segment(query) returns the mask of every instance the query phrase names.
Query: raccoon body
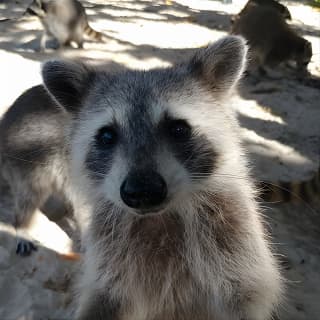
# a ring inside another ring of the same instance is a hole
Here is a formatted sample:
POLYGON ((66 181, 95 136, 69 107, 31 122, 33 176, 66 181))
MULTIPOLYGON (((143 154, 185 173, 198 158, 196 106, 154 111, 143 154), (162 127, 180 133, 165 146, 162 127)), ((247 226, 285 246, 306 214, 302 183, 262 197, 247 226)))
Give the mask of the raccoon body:
POLYGON ((1 172, 10 184, 15 198, 15 225, 27 224, 34 209, 42 204, 51 192, 61 189, 72 200, 76 217, 81 229, 84 252, 83 269, 77 289, 78 302, 75 319, 149 320, 201 320, 206 319, 229 320, 270 320, 280 303, 283 287, 279 269, 265 236, 261 217, 239 139, 239 128, 228 98, 244 70, 246 50, 243 39, 236 37, 227 37, 206 48, 200 49, 190 60, 171 68, 146 71, 126 71, 114 74, 79 63, 56 61, 47 61, 42 70, 45 87, 37 86, 24 93, 4 115, 0 127, 1 172))
MULTIPOLYGON (((67 115, 49 95, 43 86, 37 86, 28 90, 17 99, 4 115, 0 123, 0 153, 1 175, 8 183, 13 199, 13 224, 17 229, 29 227, 35 210, 45 205, 47 199, 54 193, 63 195, 66 189, 66 159, 64 151, 64 129, 67 119, 67 115)), ((34 247, 30 242, 19 241, 17 253, 23 255, 29 255, 34 247)), ((47 207, 52 207, 49 202, 47 207)))
POLYGON ((240 13, 232 17, 231 22, 232 23, 233 23, 237 20, 250 9, 250 8, 259 6, 266 7, 272 9, 280 14, 283 18, 287 20, 292 20, 291 15, 289 9, 284 5, 275 0, 249 0, 244 7, 240 12, 240 13))
POLYGON ((45 50, 47 37, 50 36, 54 37, 58 42, 59 46, 71 45, 72 42, 76 43, 79 48, 83 48, 84 36, 86 34, 91 38, 98 41, 104 40, 104 36, 102 33, 98 32, 91 28, 88 22, 84 7, 82 5, 78 0, 34 0, 28 9, 28 12, 37 16, 38 16, 44 28, 44 32, 40 42, 41 50, 45 50))
POLYGON ((256 67, 275 67, 284 62, 293 61, 296 63, 297 69, 302 70, 306 68, 312 57, 312 50, 311 43, 296 33, 286 22, 281 14, 272 8, 265 6, 250 6, 234 23, 232 27, 232 34, 242 35, 248 42, 250 49, 250 67, 254 69, 256 67))
POLYGON ((243 154, 239 139, 239 129, 233 110, 229 106, 229 96, 240 77, 245 65, 246 47, 241 37, 225 37, 207 48, 199 49, 191 59, 172 68, 143 71, 126 71, 115 74, 83 64, 59 61, 48 61, 42 71, 45 87, 70 117, 64 140, 66 168, 71 183, 76 216, 81 228, 84 249, 83 270, 77 289, 78 302, 75 319, 150 320, 201 320, 205 319, 228 320, 270 320, 282 300, 282 282, 277 263, 269 247, 243 154))
POLYGON ((270 202, 308 202, 320 201, 320 167, 318 170, 309 180, 288 181, 264 182, 261 183, 261 195, 264 200, 270 202))

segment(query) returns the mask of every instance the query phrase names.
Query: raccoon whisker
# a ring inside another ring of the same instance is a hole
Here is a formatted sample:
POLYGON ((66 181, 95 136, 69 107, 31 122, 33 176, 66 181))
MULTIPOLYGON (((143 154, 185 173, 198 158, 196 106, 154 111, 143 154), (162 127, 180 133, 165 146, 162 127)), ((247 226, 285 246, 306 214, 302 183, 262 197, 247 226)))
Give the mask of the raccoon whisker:
POLYGON ((93 174, 94 172, 94 174, 99 176, 103 178, 105 177, 105 174, 102 173, 97 171, 92 171, 93 174))
MULTIPOLYGON (((223 223, 226 223, 225 218, 222 212, 222 209, 213 201, 211 196, 213 196, 213 200, 217 193, 206 190, 205 194, 197 195, 196 196, 200 202, 200 204, 204 205, 208 208, 212 210, 215 214, 217 214, 223 223), (210 199, 209 201, 208 197, 209 195, 210 199)), ((201 210, 201 212, 205 212, 207 216, 208 214, 207 210, 201 210)), ((210 221, 210 219, 205 220, 208 221, 210 221)))
POLYGON ((160 215, 160 220, 165 230, 167 238, 171 240, 170 241, 172 240, 170 236, 169 237, 169 233, 165 223, 165 219, 164 219, 163 215, 160 215))
MULTIPOLYGON (((196 155, 199 155, 200 152, 202 156, 210 156, 211 154, 211 152, 209 151, 204 151, 200 148, 196 149, 197 148, 192 148, 193 150, 193 152, 191 152, 187 159, 186 159, 181 163, 185 164, 196 155)), ((207 167, 212 167, 208 165, 207 167)))
MULTIPOLYGON (((262 180, 258 180, 257 182, 261 184, 261 183, 273 186, 287 192, 303 203, 313 214, 317 214, 317 212, 310 204, 297 194, 290 190, 275 183, 270 182, 262 180)), ((243 179, 249 181, 249 179, 245 177, 238 176, 230 174, 216 174, 216 176, 221 177, 233 179, 243 179)), ((191 175, 191 179, 195 181, 199 180, 204 177, 208 177, 204 175, 199 174, 201 175, 191 175)), ((258 193, 262 193, 263 191, 263 187, 260 187, 258 193)), ((266 202, 263 198, 259 197, 257 197, 262 201, 266 202)), ((278 203, 281 201, 277 201, 273 202, 269 202, 270 204, 274 203, 278 203)))
POLYGON ((190 154, 188 157, 189 158, 186 158, 182 163, 184 166, 187 162, 188 163, 189 160, 193 158, 192 157, 197 153, 194 151, 191 153, 190 154))
MULTIPOLYGON (((105 177, 105 174, 102 172, 97 171, 95 170, 91 170, 92 173, 99 176, 104 177, 105 177)), ((89 161, 88 163, 90 163, 89 161)))
POLYGON ((117 219, 116 218, 116 214, 114 212, 114 208, 112 208, 109 216, 108 214, 105 219, 103 226, 104 224, 104 226, 109 225, 110 221, 111 223, 111 239, 113 242, 115 238, 114 237, 115 232, 114 232, 117 219))
POLYGON ((211 173, 199 171, 200 172, 192 172, 191 175, 211 175, 211 173))
POLYGON ((206 178, 209 178, 211 176, 190 176, 191 180, 194 181, 200 181, 206 178))
MULTIPOLYGON (((301 198, 298 197, 299 201, 301 201, 301 203, 305 206, 306 206, 307 209, 310 210, 311 213, 315 215, 318 215, 319 213, 316 209, 312 207, 309 203, 301 198)), ((266 203, 273 204, 281 204, 284 202, 278 201, 270 202, 270 201, 266 203)), ((267 207, 264 208, 272 209, 273 208, 267 207)), ((289 192, 294 195, 296 194, 289 192)), ((264 199, 263 201, 265 201, 264 199)))
POLYGON ((110 217, 112 216, 112 221, 113 219, 112 223, 111 236, 111 240, 114 241, 115 239, 114 234, 115 236, 115 232, 116 224, 117 223, 119 219, 121 219, 120 215, 121 209, 116 207, 113 207, 112 212, 112 214, 111 213, 110 217), (117 211, 119 212, 116 212, 117 211))
POLYGON ((209 177, 212 175, 208 173, 204 173, 202 174, 190 174, 191 177, 209 177))
MULTIPOLYGON (((102 230, 105 229, 109 229, 111 226, 111 231, 112 232, 108 233, 108 239, 110 236, 110 239, 113 243, 115 240, 115 231, 116 225, 121 217, 120 218, 120 214, 115 213, 118 209, 118 208, 103 201, 100 201, 99 205, 98 203, 99 211, 103 212, 107 211, 107 214, 103 214, 103 216, 101 220, 102 230)), ((100 243, 102 246, 105 242, 105 238, 103 237, 96 244, 99 249, 100 243)))
POLYGON ((230 174, 213 174, 217 177, 229 178, 232 179, 230 178, 234 179, 238 179, 242 180, 251 181, 248 177, 243 176, 239 176, 230 174))
MULTIPOLYGON (((289 194, 293 196, 300 201, 314 214, 318 214, 318 212, 306 201, 296 193, 287 188, 284 187, 275 183, 270 182, 266 181, 259 181, 265 185, 266 184, 270 186, 273 186, 283 191, 285 191, 289 193, 289 194)), ((278 201, 270 202, 270 201, 266 203, 268 203, 272 204, 276 203, 280 203, 280 201, 278 201)), ((268 189, 271 190, 271 188, 268 189)))

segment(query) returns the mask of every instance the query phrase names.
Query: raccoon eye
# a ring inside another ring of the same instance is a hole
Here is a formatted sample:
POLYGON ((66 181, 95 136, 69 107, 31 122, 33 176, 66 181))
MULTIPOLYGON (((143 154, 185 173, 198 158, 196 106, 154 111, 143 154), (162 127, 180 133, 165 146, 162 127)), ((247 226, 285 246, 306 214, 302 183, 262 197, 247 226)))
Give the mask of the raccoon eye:
POLYGON ((104 146, 111 146, 115 144, 117 140, 117 133, 115 129, 109 126, 105 126, 105 127, 100 128, 95 138, 99 145, 104 146))
POLYGON ((169 132, 168 132, 170 136, 171 137, 178 141, 184 141, 189 139, 191 135, 191 128, 187 122, 183 120, 174 120, 170 122, 169 127, 169 132))

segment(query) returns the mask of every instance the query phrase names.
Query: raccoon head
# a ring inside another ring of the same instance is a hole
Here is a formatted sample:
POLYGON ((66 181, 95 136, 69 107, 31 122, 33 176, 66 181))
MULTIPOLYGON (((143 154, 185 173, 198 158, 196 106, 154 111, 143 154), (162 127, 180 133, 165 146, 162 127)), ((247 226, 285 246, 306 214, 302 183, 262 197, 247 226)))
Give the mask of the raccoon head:
POLYGON ((42 0, 33 0, 32 2, 27 9, 27 11, 26 11, 28 14, 37 16, 40 18, 44 17, 46 14, 45 5, 42 0))
POLYGON ((249 1, 249 4, 252 4, 251 3, 256 5, 267 6, 270 8, 272 8, 281 14, 283 18, 287 20, 292 20, 291 15, 287 7, 276 0, 253 0, 249 1))
POLYGON ((266 7, 273 10, 279 14, 285 20, 292 20, 292 18, 290 12, 288 8, 277 1, 275 0, 249 0, 245 6, 240 13, 235 15, 230 18, 231 25, 233 25, 244 15, 252 10, 254 10, 259 7, 266 7))
POLYGON ((235 36, 230 36, 196 52, 193 57, 186 62, 170 68, 145 71, 128 71, 112 74, 104 70, 94 69, 79 63, 56 61, 49 61, 44 64, 42 71, 45 86, 54 99, 71 114, 73 119, 70 131, 70 142, 71 172, 76 185, 80 186, 92 204, 106 203, 122 211, 140 214, 158 213, 192 201, 192 197, 203 190, 207 190, 212 178, 217 177, 214 183, 218 189, 222 188, 219 172, 237 173, 233 168, 238 167, 238 133, 234 130, 235 120, 229 104, 228 94, 240 78, 244 68, 247 49, 243 39, 235 36))
POLYGON ((264 1, 266 5, 268 5, 278 11, 285 20, 291 20, 292 18, 290 12, 286 6, 282 4, 277 1, 273 0, 272 1, 268 0, 269 1, 264 1))

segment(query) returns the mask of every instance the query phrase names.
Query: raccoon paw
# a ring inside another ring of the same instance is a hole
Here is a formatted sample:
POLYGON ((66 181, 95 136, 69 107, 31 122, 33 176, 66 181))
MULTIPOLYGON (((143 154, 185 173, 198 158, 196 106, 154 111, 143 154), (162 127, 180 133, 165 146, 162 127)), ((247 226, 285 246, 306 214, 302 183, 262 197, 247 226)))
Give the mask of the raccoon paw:
POLYGON ((19 239, 17 245, 16 250, 16 254, 20 256, 25 257, 31 255, 32 251, 37 251, 37 247, 30 241, 23 239, 19 239))

